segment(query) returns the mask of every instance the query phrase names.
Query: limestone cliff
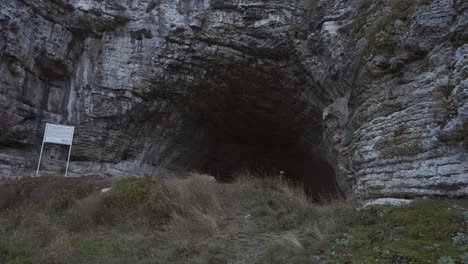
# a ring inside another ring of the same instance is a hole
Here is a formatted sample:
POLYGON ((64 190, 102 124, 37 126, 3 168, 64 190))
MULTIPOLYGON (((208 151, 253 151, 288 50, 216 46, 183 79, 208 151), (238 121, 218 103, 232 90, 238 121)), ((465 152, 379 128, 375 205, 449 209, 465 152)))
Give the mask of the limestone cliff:
MULTIPOLYGON (((224 0, 0 0, 0 178, 31 174, 36 165, 45 122, 70 124, 77 127, 70 171, 72 175, 143 175, 169 176, 184 170, 201 170, 223 178, 242 167, 285 170, 287 175, 304 180, 314 191, 336 189, 362 198, 439 196, 467 196, 468 186, 468 2, 460 0, 395 0, 391 1, 353 0, 224 0)), ((43 169, 56 172, 63 168, 65 150, 48 146, 43 169)))

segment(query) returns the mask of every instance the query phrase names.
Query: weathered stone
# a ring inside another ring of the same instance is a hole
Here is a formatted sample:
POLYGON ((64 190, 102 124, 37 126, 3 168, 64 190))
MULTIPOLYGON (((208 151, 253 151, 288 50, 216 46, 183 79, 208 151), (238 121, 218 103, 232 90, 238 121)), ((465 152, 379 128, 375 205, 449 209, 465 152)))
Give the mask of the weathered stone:
MULTIPOLYGON (((95 175, 117 176, 146 174, 168 178, 185 170, 199 170, 223 178, 241 168, 285 170, 287 175, 304 180, 313 191, 338 187, 342 192, 366 199, 387 197, 400 198, 427 196, 466 196, 468 192, 468 59, 467 28, 468 6, 462 1, 434 0, 427 5, 422 1, 388 1, 363 4, 370 1, 270 1, 146 0, 124 1, 62 0, 0 0, 0 178, 30 175, 35 169, 45 122, 72 124, 77 127, 70 168, 70 176, 95 175)), ((50 146, 44 159, 43 170, 53 173, 63 170, 66 149, 50 146)))

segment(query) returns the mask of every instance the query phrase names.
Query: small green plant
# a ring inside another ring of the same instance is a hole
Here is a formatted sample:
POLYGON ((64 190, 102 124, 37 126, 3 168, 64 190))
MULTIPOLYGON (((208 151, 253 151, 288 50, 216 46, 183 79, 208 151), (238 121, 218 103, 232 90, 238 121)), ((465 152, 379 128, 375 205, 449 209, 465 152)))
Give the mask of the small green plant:
POLYGON ((456 264, 455 260, 452 257, 448 256, 443 256, 439 258, 438 263, 441 264, 456 264))
POLYGON ((460 262, 463 264, 468 264, 468 252, 466 252, 460 256, 460 262))
POLYGON ((75 201, 80 200, 86 197, 91 194, 94 190, 92 185, 88 183, 80 184, 70 187, 57 194, 54 198, 50 200, 51 207, 56 210, 60 210, 68 208, 72 206, 75 201))
POLYGON ((132 206, 139 203, 143 202, 146 196, 152 188, 159 184, 158 180, 150 177, 144 177, 140 178, 131 178, 123 179, 118 181, 113 184, 111 189, 106 195, 106 200, 111 203, 115 203, 124 207, 128 206, 132 206))
POLYGON ((453 241, 453 245, 457 246, 461 246, 468 245, 468 235, 464 234, 466 233, 458 232, 457 234, 453 236, 452 241, 453 241))
POLYGON ((354 236, 352 234, 348 233, 344 233, 342 238, 337 240, 336 243, 340 245, 348 245, 354 240, 354 236))

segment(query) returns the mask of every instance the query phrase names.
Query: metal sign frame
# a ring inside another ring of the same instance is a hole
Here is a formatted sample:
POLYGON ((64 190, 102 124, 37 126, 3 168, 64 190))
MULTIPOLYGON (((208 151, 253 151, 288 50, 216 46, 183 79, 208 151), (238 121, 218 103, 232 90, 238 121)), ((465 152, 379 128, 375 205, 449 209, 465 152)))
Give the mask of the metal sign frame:
POLYGON ((36 176, 39 176, 40 167, 44 148, 45 143, 55 144, 64 145, 69 145, 69 150, 67 160, 65 175, 65 177, 67 176, 68 172, 69 165, 72 147, 75 127, 74 126, 70 126, 60 125, 56 124, 46 123, 45 132, 43 138, 40 154, 37 168, 36 172, 36 176), (71 130, 68 142, 61 142, 63 143, 55 142, 48 142, 47 139, 48 133, 51 127, 67 129, 71 130))

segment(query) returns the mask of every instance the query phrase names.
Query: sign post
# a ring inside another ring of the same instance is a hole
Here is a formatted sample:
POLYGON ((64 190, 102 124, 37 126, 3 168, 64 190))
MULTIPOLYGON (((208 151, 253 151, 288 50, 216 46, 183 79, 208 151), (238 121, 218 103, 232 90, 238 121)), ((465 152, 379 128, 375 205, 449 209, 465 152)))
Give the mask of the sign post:
POLYGON ((36 176, 39 176, 39 172, 45 143, 48 143, 64 145, 69 145, 69 149, 66 167, 65 175, 67 177, 70 158, 75 126, 70 126, 60 125, 47 123, 46 126, 40 153, 36 174, 36 176))

